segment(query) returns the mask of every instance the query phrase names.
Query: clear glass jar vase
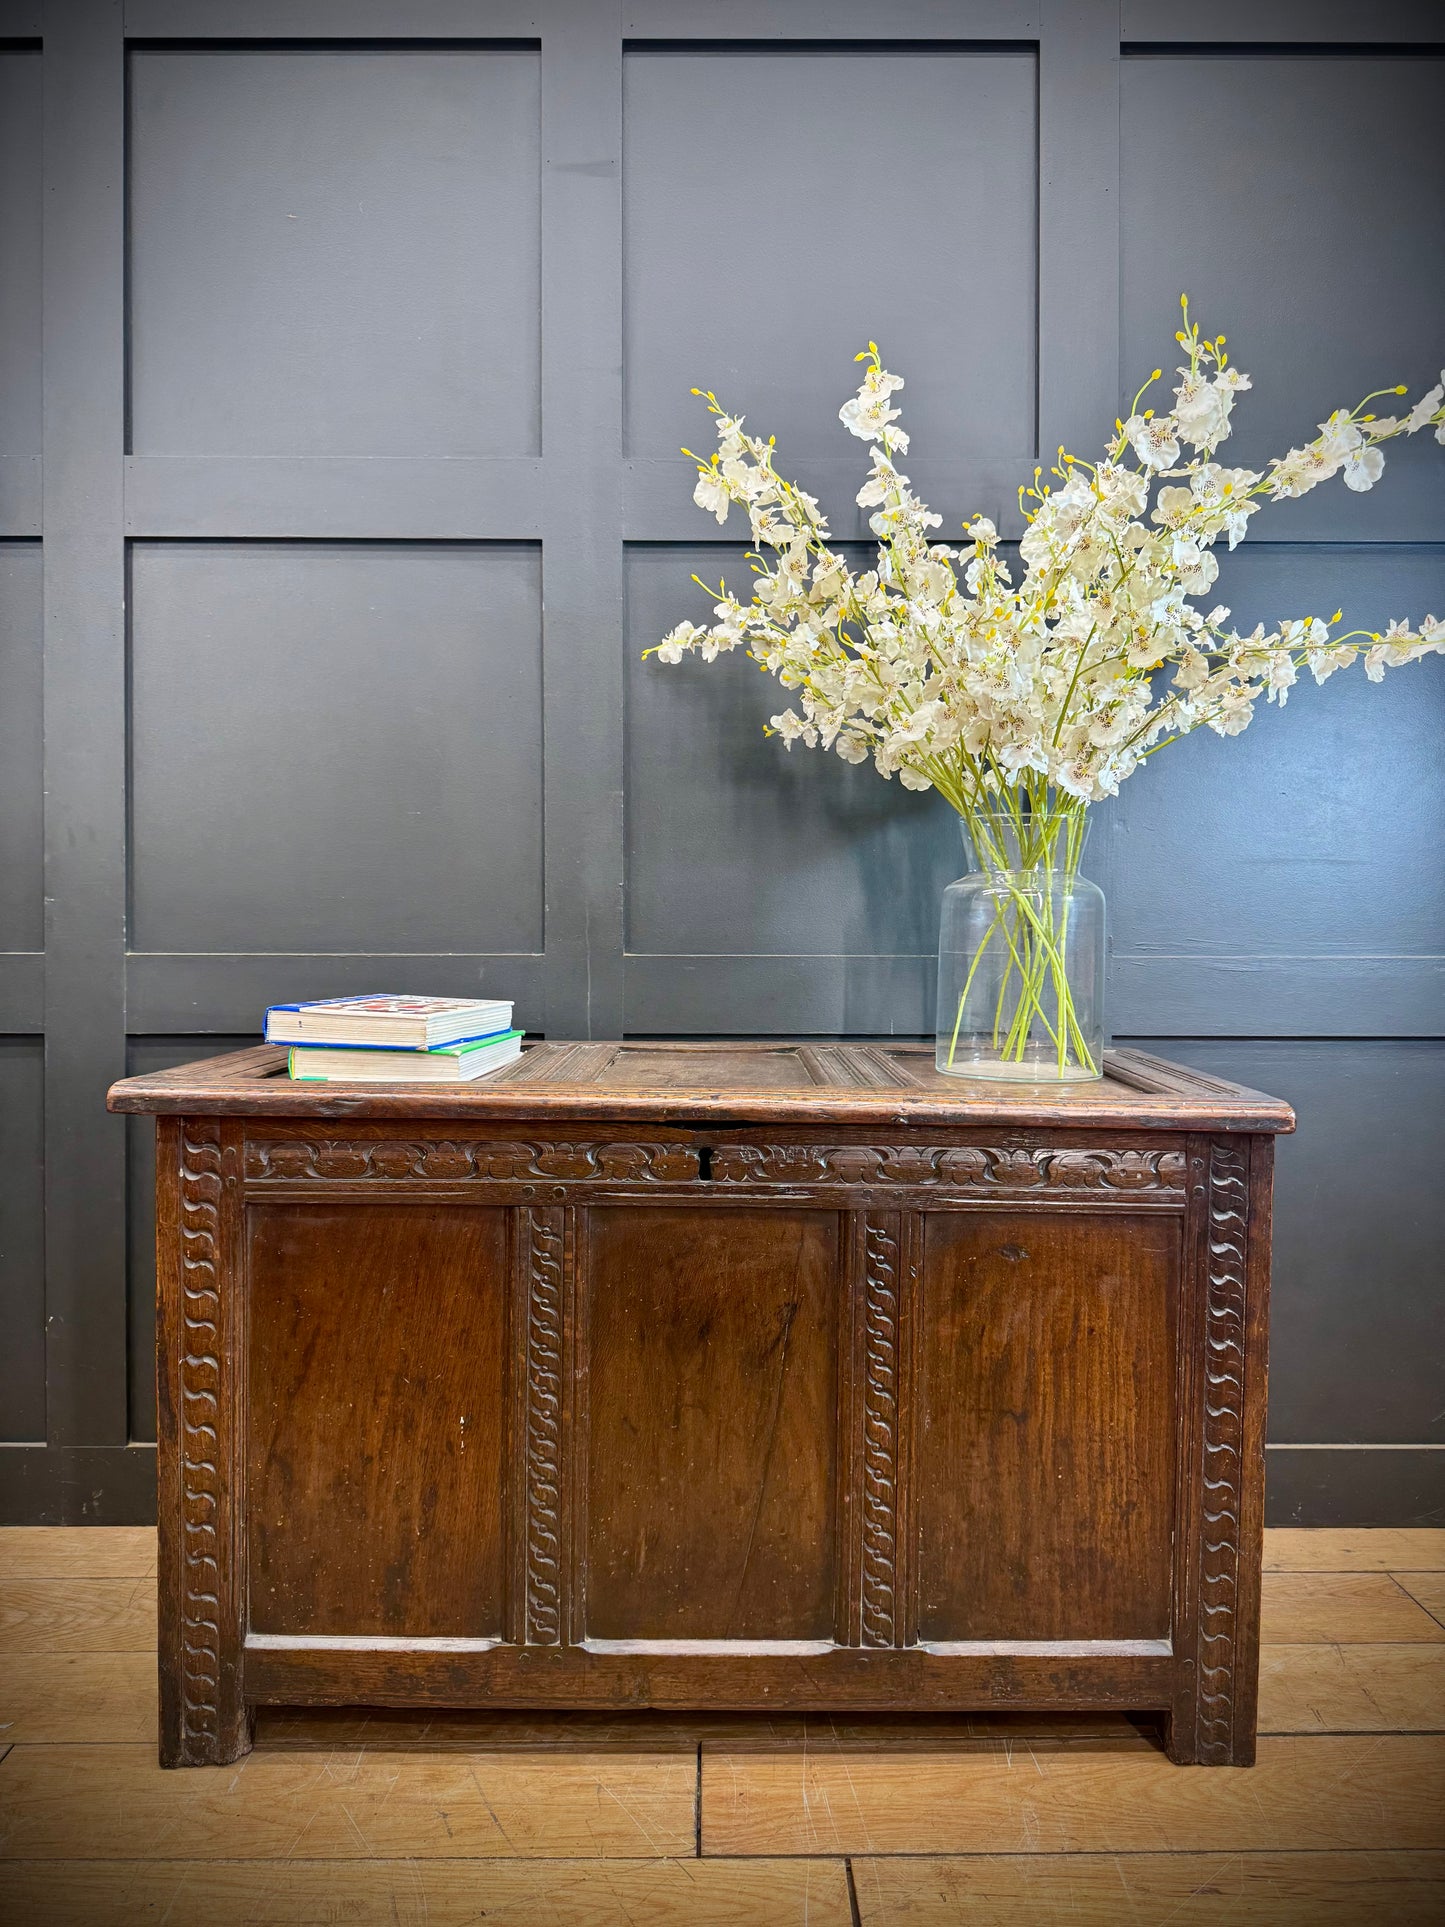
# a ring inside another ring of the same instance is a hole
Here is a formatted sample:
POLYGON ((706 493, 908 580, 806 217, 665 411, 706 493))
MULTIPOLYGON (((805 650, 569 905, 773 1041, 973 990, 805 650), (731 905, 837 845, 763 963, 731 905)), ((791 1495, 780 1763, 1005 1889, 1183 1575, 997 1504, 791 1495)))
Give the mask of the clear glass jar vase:
POLYGON ((1102 890, 1079 874, 1089 817, 1082 807, 1039 816, 979 816, 962 824, 971 869, 943 893, 939 939, 936 1063, 939 1072, 962 1077, 1038 1082, 1080 1081, 1101 1077, 1104 1044, 1105 902, 1102 890))

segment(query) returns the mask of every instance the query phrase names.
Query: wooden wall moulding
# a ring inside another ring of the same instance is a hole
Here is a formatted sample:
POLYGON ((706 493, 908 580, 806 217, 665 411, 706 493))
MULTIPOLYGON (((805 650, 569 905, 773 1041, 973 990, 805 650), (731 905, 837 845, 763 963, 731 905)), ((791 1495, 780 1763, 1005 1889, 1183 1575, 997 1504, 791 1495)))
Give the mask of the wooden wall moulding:
POLYGON ((937 1079, 925 1052, 900 1046, 590 1044, 531 1048, 505 1080, 460 1091, 289 1085, 282 1051, 254 1050, 114 1086, 112 1109, 158 1113, 162 1760, 176 1766, 237 1758, 257 1703, 889 1709, 1132 1708, 1162 1715, 1174 1759, 1221 1765, 1252 1759, 1262 1511, 1271 1139, 1294 1119, 1275 1099, 1120 1052, 1096 1087, 1012 1089, 937 1079))

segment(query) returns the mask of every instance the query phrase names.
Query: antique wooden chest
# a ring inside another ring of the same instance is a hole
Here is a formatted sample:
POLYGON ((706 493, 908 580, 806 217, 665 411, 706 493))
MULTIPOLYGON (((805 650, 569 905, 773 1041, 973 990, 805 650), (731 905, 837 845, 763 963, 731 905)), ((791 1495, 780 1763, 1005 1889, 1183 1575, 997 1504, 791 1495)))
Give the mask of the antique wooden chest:
POLYGON ((1245 1765, 1254 1751, 1272 1138, 1294 1124, 1286 1104, 1131 1050, 1112 1052, 1098 1084, 1050 1089, 946 1080, 919 1046, 544 1044, 473 1089, 293 1085, 281 1049, 260 1047, 115 1086, 113 1110, 157 1113, 161 1752, 169 1765, 230 1761, 246 1750, 257 1704, 791 1709, 1157 1709, 1176 1761, 1245 1765))

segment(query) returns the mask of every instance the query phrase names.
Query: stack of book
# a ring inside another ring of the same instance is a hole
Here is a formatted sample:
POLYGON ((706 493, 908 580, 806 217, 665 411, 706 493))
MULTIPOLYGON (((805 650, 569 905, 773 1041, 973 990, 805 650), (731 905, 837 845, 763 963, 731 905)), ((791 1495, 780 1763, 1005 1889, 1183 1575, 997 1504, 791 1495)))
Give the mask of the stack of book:
POLYGON ((522 1032, 512 1027, 513 1003, 380 994, 270 1007, 265 1015, 266 1042, 289 1045, 289 1076, 298 1081, 466 1083, 500 1068, 520 1056, 522 1032))

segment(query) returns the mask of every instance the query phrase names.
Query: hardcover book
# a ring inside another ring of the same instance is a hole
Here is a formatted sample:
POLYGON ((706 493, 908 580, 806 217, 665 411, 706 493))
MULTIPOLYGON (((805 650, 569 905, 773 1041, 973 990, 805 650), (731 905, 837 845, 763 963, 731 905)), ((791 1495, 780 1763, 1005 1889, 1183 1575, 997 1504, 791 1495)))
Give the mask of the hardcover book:
POLYGON ((282 1044, 326 1044, 379 1047, 419 1052, 465 1040, 493 1037, 510 1029, 513 1009, 512 1002, 376 994, 270 1007, 265 1015, 265 1041, 282 1044))
POLYGON ((471 1082, 520 1057, 522 1033, 514 1029, 497 1035, 419 1051, 399 1051, 387 1048, 294 1046, 289 1053, 289 1074, 293 1081, 326 1081, 380 1083, 444 1083, 471 1082))

